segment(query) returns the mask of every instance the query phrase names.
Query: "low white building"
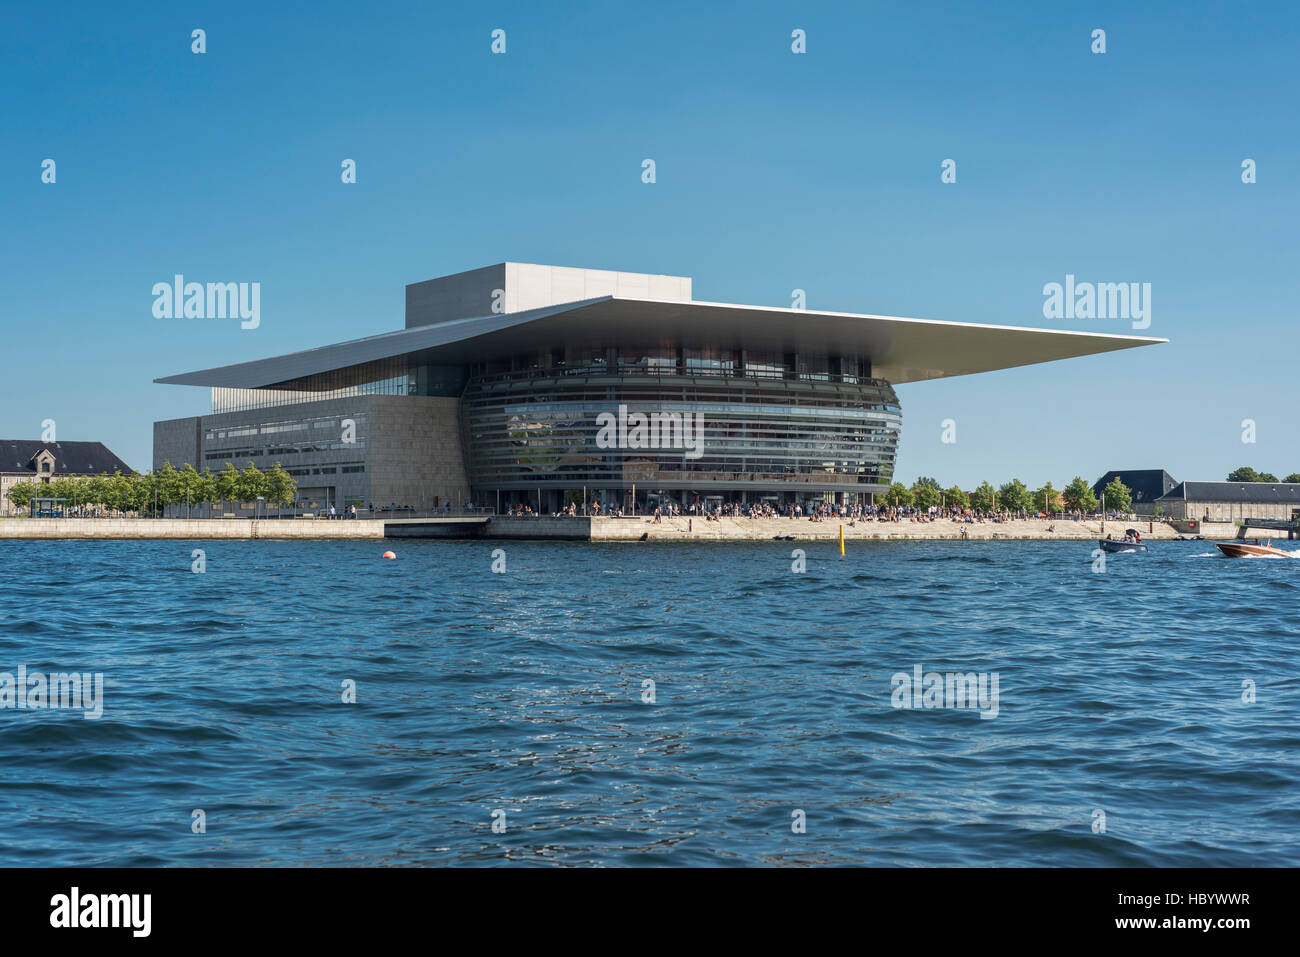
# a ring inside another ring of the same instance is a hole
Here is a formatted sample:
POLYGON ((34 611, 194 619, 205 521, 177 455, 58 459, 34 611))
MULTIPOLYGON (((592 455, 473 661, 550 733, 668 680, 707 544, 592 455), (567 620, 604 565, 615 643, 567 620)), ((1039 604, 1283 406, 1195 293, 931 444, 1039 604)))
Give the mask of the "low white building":
POLYGON ((1181 482, 1154 503, 1164 508, 1165 515, 1172 519, 1217 522, 1231 522, 1247 518, 1276 519, 1291 519, 1300 517, 1300 484, 1283 483, 1201 482, 1181 482))

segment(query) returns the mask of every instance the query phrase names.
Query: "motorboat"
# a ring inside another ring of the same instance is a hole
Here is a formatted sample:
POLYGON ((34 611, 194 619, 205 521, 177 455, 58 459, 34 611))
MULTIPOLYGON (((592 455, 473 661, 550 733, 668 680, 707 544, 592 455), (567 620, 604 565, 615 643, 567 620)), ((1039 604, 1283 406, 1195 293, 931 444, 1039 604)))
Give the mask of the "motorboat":
POLYGON ((1237 541, 1215 542, 1216 547, 1225 555, 1232 558, 1291 558, 1293 554, 1271 545, 1271 541, 1261 544, 1259 540, 1245 541, 1237 541))
POLYGON ((1148 546, 1141 542, 1139 532, 1131 528, 1126 530, 1124 538, 1120 539, 1098 539, 1101 550, 1110 553, 1126 553, 1149 552, 1148 546))

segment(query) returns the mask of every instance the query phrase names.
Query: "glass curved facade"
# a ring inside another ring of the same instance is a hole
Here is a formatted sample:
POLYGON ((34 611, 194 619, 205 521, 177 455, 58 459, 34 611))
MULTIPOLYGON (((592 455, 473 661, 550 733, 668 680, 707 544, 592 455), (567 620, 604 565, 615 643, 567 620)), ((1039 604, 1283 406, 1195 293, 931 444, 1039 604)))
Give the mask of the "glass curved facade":
POLYGON ((892 479, 901 422, 898 399, 887 381, 836 368, 834 373, 800 369, 800 363, 747 363, 743 375, 710 356, 699 361, 720 363, 706 369, 674 359, 670 370, 611 362, 609 369, 537 369, 470 376, 461 401, 462 434, 472 487, 482 492, 533 489, 658 489, 730 496, 746 492, 791 493, 801 499, 832 493, 884 492, 892 479))

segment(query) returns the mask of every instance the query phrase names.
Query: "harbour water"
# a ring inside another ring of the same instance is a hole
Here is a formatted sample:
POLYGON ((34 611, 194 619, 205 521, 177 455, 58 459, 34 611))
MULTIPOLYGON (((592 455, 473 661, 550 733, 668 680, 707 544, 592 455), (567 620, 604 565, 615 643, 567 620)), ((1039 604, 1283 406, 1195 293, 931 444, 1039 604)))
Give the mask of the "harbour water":
POLYGON ((0 707, 0 865, 1072 865, 1284 866, 1300 864, 1299 560, 1225 560, 1206 542, 1158 542, 1151 554, 1110 556, 1099 574, 1088 542, 851 542, 843 559, 834 543, 595 544, 542 542, 0 541, 0 673, 103 673, 102 717, 68 709, 0 707), (997 707, 931 707, 899 686, 919 674, 974 674, 997 707))

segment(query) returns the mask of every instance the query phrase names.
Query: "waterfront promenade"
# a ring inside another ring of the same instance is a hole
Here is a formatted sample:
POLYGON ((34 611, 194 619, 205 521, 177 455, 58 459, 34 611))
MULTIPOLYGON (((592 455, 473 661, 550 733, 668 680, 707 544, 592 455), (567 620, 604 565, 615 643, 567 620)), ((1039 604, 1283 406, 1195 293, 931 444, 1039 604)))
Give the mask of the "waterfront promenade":
MULTIPOLYGON (((311 520, 74 518, 0 518, 0 539, 181 539, 361 539, 418 538, 549 539, 605 541, 704 541, 793 539, 814 541, 839 539, 841 521, 835 518, 816 523, 807 519, 726 517, 711 522, 699 517, 650 518, 536 517, 476 517, 407 519, 311 520)), ((897 521, 843 523, 845 540, 962 540, 963 529, 970 540, 1095 540, 1109 534, 1120 537, 1126 527, 1137 527, 1146 540, 1178 539, 1179 533, 1166 524, 1127 520, 1107 520, 1103 533, 1102 522, 1034 519, 962 524, 948 520, 929 522, 897 521)), ((1202 535, 1208 539, 1235 538, 1237 527, 1223 523, 1203 526, 1202 535)))
MULTIPOLYGON (((598 540, 637 538, 644 532, 651 541, 692 539, 709 540, 763 540, 791 536, 798 540, 838 539, 842 523, 845 540, 962 540, 963 529, 970 540, 1095 540, 1109 534, 1121 538, 1126 527, 1138 528, 1144 539, 1175 539, 1180 536, 1169 524, 1107 519, 1103 533, 1101 521, 1044 520, 1040 519, 1014 520, 1004 522, 962 523, 946 520, 930 522, 894 521, 859 521, 852 525, 835 518, 813 523, 809 519, 725 517, 713 522, 697 518, 675 517, 662 519, 658 525, 651 520, 595 519, 591 538, 598 540), (637 535, 628 535, 626 525, 637 529, 637 535)), ((1233 528, 1222 537, 1231 537, 1237 531, 1233 528)))
POLYGON ((79 539, 102 540, 159 539, 341 539, 384 538, 384 520, 327 521, 256 519, 160 519, 138 518, 46 518, 0 517, 0 539, 79 539))

